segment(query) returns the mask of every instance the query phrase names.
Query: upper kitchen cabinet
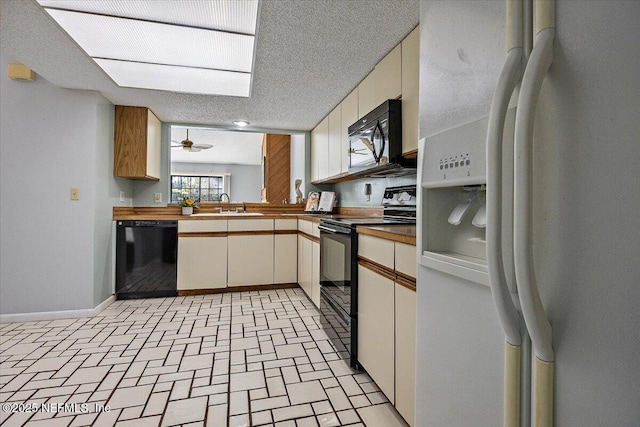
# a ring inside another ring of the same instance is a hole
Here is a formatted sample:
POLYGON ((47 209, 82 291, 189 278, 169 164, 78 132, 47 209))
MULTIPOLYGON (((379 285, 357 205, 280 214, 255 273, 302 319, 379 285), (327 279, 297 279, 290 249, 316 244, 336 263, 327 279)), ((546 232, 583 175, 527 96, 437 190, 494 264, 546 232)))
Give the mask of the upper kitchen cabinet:
POLYGON ((161 123, 151 110, 145 107, 115 106, 114 144, 114 176, 133 179, 158 181, 161 173, 161 123))
POLYGON ((265 134, 263 138, 262 152, 263 154, 263 178, 262 201, 274 204, 279 204, 287 202, 290 196, 290 150, 291 136, 282 134, 265 134))
POLYGON ((403 139, 402 143, 403 155, 408 156, 417 156, 419 117, 418 113, 419 97, 419 27, 417 27, 401 42, 402 56, 402 70, 401 74, 402 90, 402 132, 403 139))
POLYGON ((327 116, 312 130, 311 135, 311 181, 314 182, 328 177, 329 159, 329 154, 328 150, 329 142, 329 117, 327 116))
POLYGON ((349 141, 348 128, 359 119, 358 110, 358 89, 357 87, 341 102, 341 132, 340 130, 341 138, 341 172, 348 172, 349 162, 349 141))
POLYGON ((334 176, 342 173, 342 158, 347 154, 342 152, 342 142, 341 133, 342 129, 341 122, 341 116, 342 104, 340 104, 328 115, 328 161, 327 176, 334 176))
POLYGON ((382 103, 388 99, 398 99, 402 94, 402 51, 401 44, 399 44, 377 64, 373 71, 362 81, 358 87, 358 112, 360 117, 364 116, 382 103))

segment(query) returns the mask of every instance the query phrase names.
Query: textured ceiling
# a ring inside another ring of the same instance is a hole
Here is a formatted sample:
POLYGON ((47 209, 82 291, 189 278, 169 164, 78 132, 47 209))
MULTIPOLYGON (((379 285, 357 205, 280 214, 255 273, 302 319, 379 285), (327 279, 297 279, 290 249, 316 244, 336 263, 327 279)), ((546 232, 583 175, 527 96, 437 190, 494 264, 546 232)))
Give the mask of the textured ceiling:
POLYGON ((13 59, 30 67, 38 74, 59 87, 97 90, 116 105, 148 106, 164 122, 213 125, 233 128, 232 121, 242 119, 251 122, 250 129, 271 129, 310 130, 336 106, 373 68, 377 62, 406 36, 419 23, 419 0, 262 0, 257 38, 255 69, 251 98, 197 95, 117 87, 81 49, 69 38, 34 0, 0 0, 1 50, 13 59))

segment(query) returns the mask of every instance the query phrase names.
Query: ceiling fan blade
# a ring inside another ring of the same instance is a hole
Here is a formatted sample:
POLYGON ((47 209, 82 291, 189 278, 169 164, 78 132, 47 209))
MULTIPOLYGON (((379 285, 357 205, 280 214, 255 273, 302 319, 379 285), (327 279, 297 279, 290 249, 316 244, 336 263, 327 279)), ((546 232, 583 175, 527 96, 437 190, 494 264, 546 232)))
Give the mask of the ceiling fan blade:
POLYGON ((213 147, 213 145, 209 144, 195 144, 191 147, 203 150, 201 149, 208 149, 213 147))

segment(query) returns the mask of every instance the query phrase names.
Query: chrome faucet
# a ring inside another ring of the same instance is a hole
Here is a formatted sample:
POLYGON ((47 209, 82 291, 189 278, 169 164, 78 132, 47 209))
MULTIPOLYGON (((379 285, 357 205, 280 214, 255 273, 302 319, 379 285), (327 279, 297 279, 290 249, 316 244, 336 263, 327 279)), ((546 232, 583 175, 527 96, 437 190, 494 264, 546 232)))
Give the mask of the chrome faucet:
POLYGON ((226 193, 222 193, 220 196, 220 200, 222 203, 223 199, 223 196, 226 196, 227 198, 227 212, 230 212, 230 198, 228 194, 226 193))

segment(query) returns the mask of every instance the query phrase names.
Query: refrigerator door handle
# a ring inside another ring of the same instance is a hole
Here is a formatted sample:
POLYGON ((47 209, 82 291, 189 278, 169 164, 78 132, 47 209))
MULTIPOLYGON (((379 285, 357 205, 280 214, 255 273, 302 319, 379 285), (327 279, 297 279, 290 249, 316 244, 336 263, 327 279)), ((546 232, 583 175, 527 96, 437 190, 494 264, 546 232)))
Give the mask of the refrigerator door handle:
POLYGON ((499 319, 505 335, 504 358, 503 423, 504 427, 520 427, 521 411, 520 401, 521 381, 521 355, 522 337, 520 331, 519 314, 515 306, 506 280, 502 252, 502 206, 503 202, 510 208, 513 204, 512 198, 503 200, 503 162, 502 157, 505 122, 510 99, 515 88, 522 76, 523 44, 522 30, 523 24, 523 0, 506 0, 507 12, 507 56, 499 78, 491 105, 487 135, 487 162, 486 223, 487 262, 491 292, 499 319))
POLYGON ((525 323, 531 337, 533 352, 535 356, 533 379, 533 427, 553 427, 553 399, 554 353, 552 346, 552 329, 542 304, 534 276, 532 246, 530 239, 532 235, 532 185, 531 156, 533 141, 533 123, 541 87, 553 59, 553 43, 555 35, 554 20, 554 2, 549 0, 536 0, 534 4, 536 33, 534 47, 525 70, 518 101, 515 128, 514 189, 514 255, 516 279, 518 284, 518 293, 525 323))

